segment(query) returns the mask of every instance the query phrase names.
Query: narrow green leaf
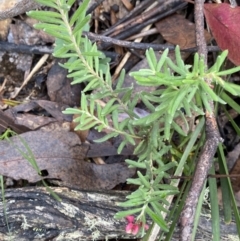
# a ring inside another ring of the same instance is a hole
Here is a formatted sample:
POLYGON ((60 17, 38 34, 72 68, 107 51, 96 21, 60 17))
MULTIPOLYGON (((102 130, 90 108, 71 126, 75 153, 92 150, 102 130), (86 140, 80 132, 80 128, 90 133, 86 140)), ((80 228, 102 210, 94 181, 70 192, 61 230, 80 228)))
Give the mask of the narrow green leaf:
POLYGON ((100 123, 97 121, 92 120, 91 122, 85 123, 81 123, 81 128, 79 129, 84 130, 88 130, 97 125, 98 124, 100 123))
POLYGON ((129 75, 135 78, 135 77, 142 76, 150 76, 155 74, 155 72, 149 69, 140 69, 139 71, 135 72, 131 72, 129 75))
POLYGON ((153 122, 155 121, 163 115, 164 111, 165 110, 159 110, 161 111, 157 111, 147 116, 140 119, 139 119, 132 121, 132 123, 134 126, 137 125, 148 125, 153 122))
POLYGON ((129 167, 133 168, 132 167, 143 169, 146 169, 146 164, 142 162, 141 163, 137 161, 129 160, 131 159, 126 159, 125 161, 129 166, 129 167))
POLYGON ((209 103, 209 100, 206 93, 204 92, 203 94, 202 90, 200 93, 203 104, 206 110, 210 113, 214 112, 213 111, 209 103))
POLYGON ((184 63, 181 56, 180 49, 179 45, 177 45, 175 49, 176 62, 178 66, 180 69, 184 69, 185 67, 184 63))
POLYGON ((160 203, 156 202, 151 202, 151 206, 152 206, 154 211, 158 216, 162 218, 162 213, 161 212, 169 213, 169 210, 168 210, 161 205, 160 203))
POLYGON ((132 93, 132 89, 127 89, 122 97, 122 102, 126 104, 127 103, 128 103, 131 98, 132 93))
POLYGON ((226 104, 226 102, 224 101, 216 94, 215 93, 208 85, 204 80, 200 82, 200 86, 202 87, 203 91, 205 91, 205 93, 206 93, 210 96, 212 100, 218 102, 222 104, 226 104))
POLYGON ((71 27, 72 25, 73 27, 73 25, 76 21, 77 20, 82 16, 85 16, 86 14, 87 8, 89 4, 90 0, 84 0, 80 5, 71 18, 69 23, 71 27))
POLYGON ((169 105, 168 114, 170 114, 173 118, 174 116, 176 111, 179 110, 182 104, 182 102, 185 97, 190 90, 191 89, 187 86, 185 87, 183 87, 178 90, 175 95, 175 98, 171 101, 169 105))
POLYGON ((149 215, 152 220, 158 224, 160 228, 162 228, 163 231, 168 232, 168 227, 166 222, 164 221, 166 220, 164 220, 156 214, 148 207, 146 209, 146 213, 149 215))
POLYGON ((81 114, 81 110, 74 108, 68 108, 62 112, 65 114, 81 114))
POLYGON ((128 142, 129 143, 133 145, 134 147, 136 145, 135 141, 129 134, 125 134, 125 137, 128 142))
POLYGON ((67 3, 67 4, 69 7, 70 10, 70 7, 74 4, 76 0, 68 0, 67 3))
POLYGON ((117 213, 114 217, 114 218, 119 219, 123 218, 129 215, 135 214, 136 213, 141 212, 142 208, 135 208, 137 209, 133 209, 125 211, 121 211, 117 213))
POLYGON ((240 114, 240 105, 236 102, 224 92, 222 92, 220 96, 221 96, 222 99, 228 103, 228 105, 229 105, 240 114))
POLYGON ((168 57, 167 56, 166 61, 167 63, 170 68, 175 72, 181 75, 181 76, 185 76, 186 74, 186 73, 184 69, 182 69, 173 63, 173 61, 168 57))
POLYGON ((150 49, 146 51, 146 56, 149 67, 153 70, 151 71, 155 71, 155 69, 157 62, 156 57, 152 48, 150 48, 150 49))
POLYGON ((159 78, 158 80, 153 79, 155 80, 151 80, 147 77, 138 76, 134 76, 135 80, 137 81, 139 85, 148 86, 156 86, 160 85, 159 81, 160 82, 159 78))
POLYGON ((187 133, 184 132, 180 126, 173 121, 172 124, 173 129, 178 133, 183 136, 187 136, 187 133))
POLYGON ((144 98, 146 97, 142 95, 141 97, 143 97, 141 99, 142 101, 148 109, 152 112, 156 111, 155 110, 155 106, 149 102, 147 98, 144 98))
POLYGON ((81 21, 82 22, 78 21, 73 31, 74 36, 77 32, 82 31, 82 30, 86 24, 90 21, 91 17, 92 16, 88 15, 81 21))
MULTIPOLYGON (((137 190, 133 192, 129 195, 126 196, 127 199, 138 198, 142 197, 140 198, 145 199, 145 195, 146 196, 143 189, 139 188, 137 190)), ((129 179, 126 180, 129 181, 129 179)), ((134 180, 136 180, 135 178, 134 180)), ((137 180, 139 180, 138 178, 137 180)), ((141 186, 141 183, 140 184, 141 186)))
POLYGON ((221 71, 215 74, 218 76, 223 76, 230 75, 239 71, 240 71, 240 66, 233 68, 227 70, 221 71))
POLYGON ((136 185, 141 186, 141 182, 139 178, 138 179, 134 178, 135 179, 129 178, 127 180, 127 184, 132 184, 136 185))
POLYGON ((220 69, 226 58, 228 54, 228 50, 224 50, 221 54, 221 55, 218 56, 216 62, 217 67, 216 65, 216 69, 217 73, 220 69))
POLYGON ((126 145, 128 142, 126 139, 122 141, 117 150, 117 153, 120 154, 121 154, 121 153, 123 149, 126 145))
POLYGON ((147 147, 147 144, 145 139, 144 139, 137 145, 139 146, 135 147, 134 151, 134 155, 139 155, 140 153, 145 151, 147 147))
POLYGON ((151 185, 145 176, 144 177, 140 171, 137 171, 137 174, 140 179, 140 180, 142 184, 143 185, 148 188, 152 187, 151 186, 151 185))
POLYGON ((195 53, 194 58, 193 66, 192 71, 194 74, 198 74, 199 70, 199 54, 197 53, 195 53))
POLYGON ((135 198, 128 201, 122 202, 124 203, 119 203, 118 206, 123 207, 136 207, 144 204, 145 200, 141 197, 139 198, 135 198))
POLYGON ((239 91, 238 93, 236 89, 237 88, 233 88, 236 87, 227 82, 224 82, 223 86, 222 84, 223 89, 235 96, 240 95, 239 91))
MULTIPOLYGON (((90 74, 86 74, 88 75, 84 75, 80 77, 77 76, 73 78, 75 79, 71 82, 71 85, 78 84, 89 80, 90 79, 91 79, 91 82, 88 83, 91 85, 93 85, 95 81, 98 81, 90 78, 92 78, 94 77, 90 74)), ((85 93, 87 90, 86 91, 87 85, 84 90, 85 93)))
POLYGON ((81 70, 83 69, 76 71, 75 71, 67 75, 68 78, 71 78, 76 77, 74 78, 82 77, 84 75, 85 76, 87 74, 85 69, 81 70))
POLYGON ((187 97, 187 101, 188 103, 192 102, 192 100, 195 96, 195 94, 198 89, 198 85, 193 85, 195 86, 191 86, 191 91, 188 95, 187 97))
POLYGON ((199 72, 200 76, 203 76, 205 72, 206 67, 204 61, 204 60, 201 55, 199 62, 199 72))
POLYGON ((169 140, 170 136, 170 131, 172 120, 172 119, 171 115, 167 114, 166 115, 165 119, 164 132, 164 138, 167 140, 169 140))
MULTIPOLYGON (((240 236, 240 216, 238 208, 236 202, 235 197, 231 184, 230 178, 227 178, 229 190, 230 191, 230 195, 232 206, 231 205, 235 218, 235 220, 238 233, 238 236, 240 236)), ((228 169, 227 167, 225 158, 224 159, 224 161, 220 163, 222 163, 222 168, 224 169, 225 173, 228 173, 228 169)), ((220 143, 218 147, 219 147, 219 151, 221 152, 221 156, 224 157, 226 156, 225 155, 224 153, 222 144, 220 143)))
POLYGON ((116 101, 116 99, 112 98, 112 99, 108 101, 104 108, 102 109, 101 116, 106 116, 106 115, 109 111, 109 109, 113 106, 116 101))
POLYGON ((58 13, 50 11, 31 11, 26 14, 32 17, 42 22, 47 23, 52 23, 61 24, 59 25, 63 24, 62 16, 58 13))
MULTIPOLYGON (((220 178, 221 189, 222 195, 222 200, 224 217, 224 221, 228 224, 232 221, 232 207, 231 198, 229 198, 231 195, 231 193, 229 185, 229 178, 220 178)), ((227 165, 225 156, 222 149, 222 145, 221 144, 218 148, 218 158, 220 174, 226 175, 230 175, 229 174, 228 170, 224 170, 227 165)))
POLYGON ((160 72, 160 71, 162 67, 165 62, 168 55, 169 49, 167 49, 169 48, 165 49, 163 53, 161 55, 159 62, 157 64, 156 68, 156 72, 160 72))
MULTIPOLYGON (((185 97, 182 101, 183 106, 185 113, 186 111, 186 116, 187 116, 191 117, 192 115, 190 108, 190 105, 186 98, 185 97)), ((181 112, 180 110, 179 112, 181 112)))
POLYGON ((112 117, 113 125, 115 129, 118 129, 118 123, 119 125, 118 120, 118 114, 119 114, 117 109, 112 112, 112 117))
MULTIPOLYGON (((93 90, 97 88, 98 86, 99 88, 100 83, 99 85, 99 80, 97 79, 93 79, 95 78, 91 79, 91 80, 84 89, 83 91, 86 92, 90 90, 93 90)), ((76 82, 74 81, 70 84, 76 83, 80 83, 79 80, 78 78, 76 82)), ((89 79, 90 78, 92 77, 90 77, 85 80, 85 81, 89 79)))
MULTIPOLYGON (((220 221, 219 212, 218 199, 218 195, 216 179, 214 178, 209 178, 208 182, 209 184, 210 198, 211 208, 212 226, 213 237, 213 241, 219 241, 220 239, 220 221)), ((210 170, 210 174, 216 175, 215 174, 214 168, 213 166, 210 170)))
POLYGON ((41 4, 42 5, 50 7, 57 9, 59 9, 59 7, 53 2, 55 1, 43 0, 34 0, 37 2, 41 4))
POLYGON ((202 206, 204 198, 204 195, 206 187, 206 182, 204 182, 204 185, 201 193, 199 197, 197 206, 196 210, 196 214, 195 215, 193 228, 192 235, 192 240, 195 240, 195 237, 199 221, 199 219, 201 215, 202 206))
MULTIPOLYGON (((71 42, 71 40, 68 34, 66 33, 57 32, 56 30, 45 28, 47 29, 44 29, 42 30, 56 38, 62 39, 63 40, 67 42, 71 42)), ((36 28, 35 25, 33 26, 37 29, 37 25, 36 28)), ((54 53, 53 54, 54 56, 54 53)))

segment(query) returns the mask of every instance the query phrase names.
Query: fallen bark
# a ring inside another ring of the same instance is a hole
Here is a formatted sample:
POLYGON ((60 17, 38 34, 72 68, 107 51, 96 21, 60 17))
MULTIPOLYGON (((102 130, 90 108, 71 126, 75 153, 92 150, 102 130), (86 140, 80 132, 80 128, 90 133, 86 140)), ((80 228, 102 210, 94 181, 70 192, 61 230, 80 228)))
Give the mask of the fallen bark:
POLYGON ((66 188, 51 188, 63 201, 60 202, 53 198, 45 188, 37 187, 31 188, 7 189, 5 193, 6 205, 6 215, 8 223, 8 228, 4 214, 3 205, 0 205, 0 241, 11 240, 16 240, 20 241, 35 240, 43 241, 48 240, 103 240, 113 238, 128 238, 125 232, 125 220, 118 220, 114 219, 114 214, 121 209, 117 206, 117 202, 124 200, 126 193, 122 192, 107 192, 109 191, 99 192, 82 191, 66 188))
MULTIPOLYGON (((112 191, 83 191, 62 187, 55 187, 51 189, 63 200, 59 202, 53 198, 45 188, 41 187, 34 187, 30 188, 7 189, 5 193, 5 206, 0 198, 0 241, 14 240, 23 241, 32 240, 36 241, 59 240, 98 240, 123 239, 134 238, 125 233, 125 229, 126 223, 124 219, 118 220, 114 220, 114 214, 122 209, 116 204, 124 200, 128 192, 112 191), (7 227, 6 218, 7 217, 8 225, 7 227)), ((208 241, 212 240, 211 227, 211 217, 208 209, 203 209, 199 224, 197 236, 195 240, 201 240, 208 241)), ((221 240, 226 240, 230 241, 236 239, 237 235, 236 226, 234 222, 226 225, 222 219, 221 224, 221 240)), ((177 226, 172 241, 179 241, 180 230, 177 226)))

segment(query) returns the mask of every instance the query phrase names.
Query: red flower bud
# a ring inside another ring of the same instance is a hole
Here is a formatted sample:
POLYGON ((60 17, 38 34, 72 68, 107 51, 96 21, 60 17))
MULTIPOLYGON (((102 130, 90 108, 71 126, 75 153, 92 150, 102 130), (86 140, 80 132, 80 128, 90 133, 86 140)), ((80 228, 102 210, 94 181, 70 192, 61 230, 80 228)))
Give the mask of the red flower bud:
POLYGON ((125 229, 126 233, 131 234, 132 232, 132 231, 134 224, 132 223, 128 223, 125 229))
POLYGON ((133 217, 135 216, 130 215, 126 217, 125 217, 128 222, 129 223, 133 223, 135 218, 133 217))
POLYGON ((135 235, 137 235, 139 231, 139 224, 133 224, 132 230, 132 234, 135 235))

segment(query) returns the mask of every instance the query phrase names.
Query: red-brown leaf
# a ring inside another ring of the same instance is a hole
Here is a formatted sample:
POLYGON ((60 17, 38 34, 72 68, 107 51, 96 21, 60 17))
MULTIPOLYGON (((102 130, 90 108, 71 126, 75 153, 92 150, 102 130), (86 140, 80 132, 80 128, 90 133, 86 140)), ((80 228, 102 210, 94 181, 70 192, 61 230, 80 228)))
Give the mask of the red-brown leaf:
POLYGON ((228 49, 229 52, 228 57, 235 65, 240 65, 240 51, 239 53, 240 45, 240 30, 239 26, 240 20, 240 7, 232 8, 229 4, 224 3, 220 4, 204 4, 204 11, 207 22, 218 45, 222 50, 228 49))

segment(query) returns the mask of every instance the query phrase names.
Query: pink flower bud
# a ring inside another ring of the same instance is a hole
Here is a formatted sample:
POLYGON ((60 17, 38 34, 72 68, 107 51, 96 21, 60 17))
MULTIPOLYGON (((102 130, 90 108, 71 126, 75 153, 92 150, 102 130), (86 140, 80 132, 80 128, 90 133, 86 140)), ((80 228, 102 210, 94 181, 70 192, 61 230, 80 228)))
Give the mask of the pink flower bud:
POLYGON ((125 229, 126 233, 131 234, 132 232, 132 231, 134 224, 133 223, 129 223, 127 224, 125 229))
POLYGON ((132 230, 132 234, 135 235, 137 235, 139 231, 139 224, 133 224, 132 230))
POLYGON ((129 223, 133 223, 135 218, 133 217, 135 216, 130 215, 126 217, 125 217, 128 222, 129 223))
POLYGON ((146 232, 149 228, 149 225, 147 224, 144 225, 144 229, 146 232))

